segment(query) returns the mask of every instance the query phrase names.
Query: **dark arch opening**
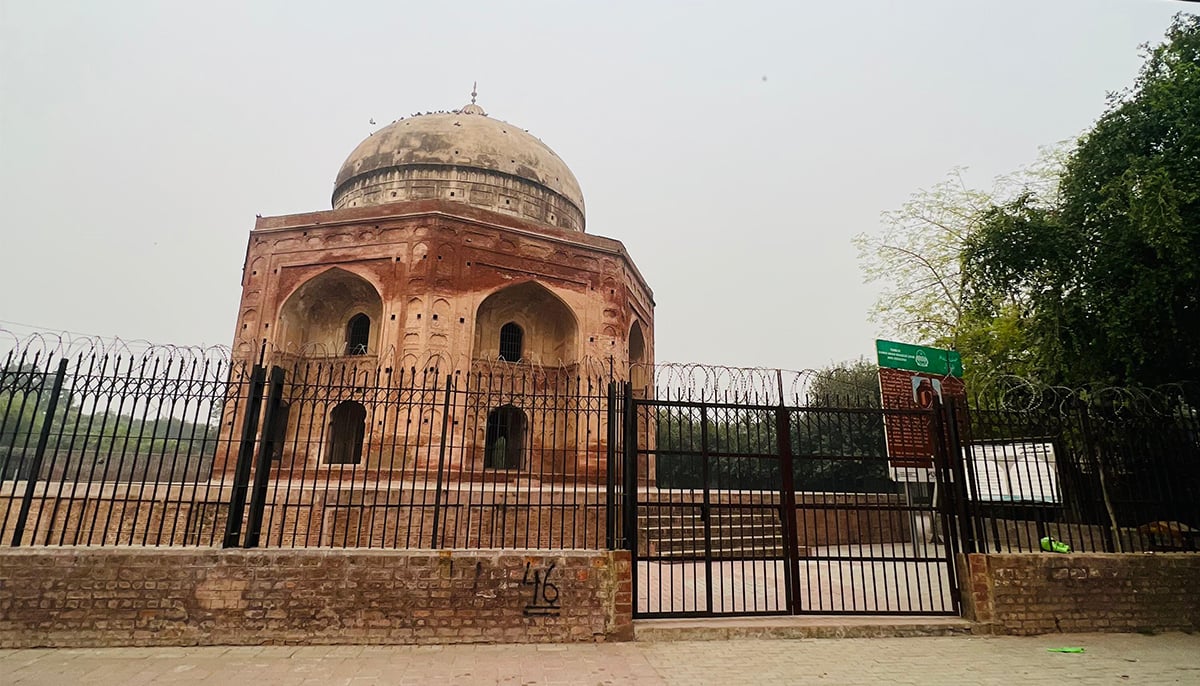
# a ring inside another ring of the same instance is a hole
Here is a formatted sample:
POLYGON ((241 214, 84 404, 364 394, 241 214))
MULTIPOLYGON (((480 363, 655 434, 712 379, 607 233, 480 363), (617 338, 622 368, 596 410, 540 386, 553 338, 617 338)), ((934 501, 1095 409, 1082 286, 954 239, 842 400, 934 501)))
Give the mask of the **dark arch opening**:
POLYGON ((290 352, 301 352, 306 355, 327 356, 340 356, 351 354, 351 321, 359 315, 366 316, 366 321, 359 325, 367 331, 367 341, 354 340, 368 351, 379 346, 379 327, 371 324, 382 321, 383 311, 382 300, 378 291, 373 284, 362 277, 339 268, 333 268, 314 276, 300 286, 287 298, 279 313, 278 323, 270 324, 276 335, 275 343, 283 346, 290 352))
POLYGON ((646 343, 640 322, 634 321, 629 332, 628 343, 628 353, 630 368, 630 381, 634 388, 635 393, 646 394, 651 375, 647 365, 646 343))
POLYGON ((524 451, 524 445, 526 429, 526 414, 515 406, 507 405, 493 410, 488 415, 485 438, 485 468, 496 469, 519 469, 524 451))
POLYGON ((500 332, 507 323, 518 326, 521 333, 521 346, 519 351, 504 350, 504 361, 514 362, 507 353, 520 352, 514 358, 536 364, 571 364, 577 359, 577 320, 573 311, 560 297, 539 283, 528 281, 503 288, 486 297, 476 309, 475 324, 475 339, 472 356, 477 359, 496 360, 500 355, 500 332))
POLYGON ((287 401, 282 401, 275 411, 275 416, 273 421, 272 448, 272 459, 278 461, 282 459, 284 451, 284 444, 286 440, 288 424, 290 412, 290 405, 287 401))
POLYGON ((348 355, 365 355, 368 351, 371 321, 369 316, 364 313, 359 313, 351 317, 347 325, 346 336, 346 349, 348 355))
POLYGON ((500 332, 499 359, 504 361, 515 362, 519 362, 523 357, 523 345, 524 333, 521 327, 514 322, 508 322, 502 326, 500 332))
POLYGON ((354 401, 342 401, 330 412, 329 433, 325 462, 329 464, 357 464, 361 462, 365 432, 366 410, 362 404, 354 401))

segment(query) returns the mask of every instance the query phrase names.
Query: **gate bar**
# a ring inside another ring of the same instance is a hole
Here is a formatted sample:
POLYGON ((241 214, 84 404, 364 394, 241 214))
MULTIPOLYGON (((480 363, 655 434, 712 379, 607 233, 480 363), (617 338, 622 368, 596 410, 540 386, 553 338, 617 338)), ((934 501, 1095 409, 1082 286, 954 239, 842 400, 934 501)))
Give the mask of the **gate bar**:
POLYGON ((262 407, 266 373, 262 364, 255 364, 252 370, 246 407, 234 476, 223 547, 228 548, 238 547, 242 529, 242 520, 245 510, 247 493, 260 413, 262 407))
POLYGON ((60 362, 55 375, 52 388, 28 477, 19 512, 16 522, 11 543, 13 547, 19 546, 29 516, 35 489, 39 477, 53 422, 53 418, 57 407, 68 365, 68 358, 60 358, 60 362))
POLYGON ((449 422, 453 375, 446 374, 445 394, 443 404, 443 418, 440 439, 436 483, 435 498, 430 546, 433 550, 438 547, 439 527, 441 517, 443 482, 445 466, 447 433, 449 422))
MULTIPOLYGON (((637 416, 630 382, 623 382, 624 446, 624 512, 623 531, 626 547, 630 551, 631 567, 631 576, 635 595, 637 587, 638 532, 637 527, 637 461, 638 457, 637 436, 637 416)), ((636 594, 634 600, 636 609, 636 594)))
POLYGON ((710 486, 709 441, 708 427, 707 406, 701 405, 701 459, 703 494, 701 510, 701 517, 704 529, 704 537, 705 585, 707 609, 710 614, 715 612, 713 598, 713 581, 714 575, 712 553, 712 532, 710 486))
POLYGON ((616 486, 618 478, 616 452, 618 418, 616 400, 616 385, 615 381, 610 381, 607 388, 606 429, 606 496, 605 505, 606 549, 611 550, 617 549, 616 538, 617 514, 616 486))
POLYGON ((793 459, 791 440, 789 409, 784 405, 781 391, 780 407, 776 411, 777 450, 780 458, 781 480, 781 534, 784 539, 784 552, 786 557, 785 574, 786 595, 785 599, 787 611, 792 614, 799 614, 803 591, 800 587, 799 557, 793 459))
POLYGON ((268 485, 268 480, 275 449, 277 427, 280 417, 278 416, 282 400, 284 377, 284 370, 277 366, 272 366, 259 448, 254 472, 253 483, 244 548, 254 548, 259 546, 268 485))

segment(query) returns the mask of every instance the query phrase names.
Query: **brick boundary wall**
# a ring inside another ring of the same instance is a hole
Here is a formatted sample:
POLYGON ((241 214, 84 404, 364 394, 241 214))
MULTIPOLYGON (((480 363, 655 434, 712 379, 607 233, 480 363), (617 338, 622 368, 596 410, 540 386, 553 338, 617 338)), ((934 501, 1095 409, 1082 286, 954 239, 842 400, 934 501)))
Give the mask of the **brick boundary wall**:
POLYGON ((174 549, 65 547, 0 549, 0 648, 300 644, 403 644, 581 642, 633 640, 630 557, 627 551, 527 551, 513 550, 441 551, 174 549))
POLYGON ((1113 632, 1192 631, 1200 627, 1200 555, 1190 554, 974 554, 958 557, 965 617, 998 634, 1030 635, 1057 632, 1113 632))

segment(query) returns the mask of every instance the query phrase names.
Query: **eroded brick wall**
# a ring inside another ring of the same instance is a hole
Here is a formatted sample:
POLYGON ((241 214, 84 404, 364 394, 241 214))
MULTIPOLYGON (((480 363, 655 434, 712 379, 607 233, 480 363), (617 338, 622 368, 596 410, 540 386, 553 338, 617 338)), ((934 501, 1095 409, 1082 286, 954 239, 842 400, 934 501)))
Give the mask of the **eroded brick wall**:
POLYGON ((1200 627, 1200 555, 1188 554, 972 554, 958 561, 964 572, 963 594, 967 617, 991 626, 995 632, 1010 634, 1038 634, 1056 632, 1192 631, 1200 627))
POLYGON ((632 593, 628 554, 620 551, 565 551, 552 554, 518 551, 224 550, 213 549, 161 550, 134 548, 67 548, 0 549, 0 647, 158 645, 204 645, 382 643, 560 642, 632 639, 632 593))

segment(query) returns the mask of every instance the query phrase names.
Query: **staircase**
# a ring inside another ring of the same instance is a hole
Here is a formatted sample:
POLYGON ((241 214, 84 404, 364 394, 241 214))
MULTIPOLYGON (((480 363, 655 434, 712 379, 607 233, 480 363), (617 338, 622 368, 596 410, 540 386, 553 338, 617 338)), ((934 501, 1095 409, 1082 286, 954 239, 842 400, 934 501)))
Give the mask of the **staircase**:
MULTIPOLYGON (((736 511, 713 508, 711 516, 711 551, 713 560, 778 559, 784 556, 783 535, 778 513, 773 510, 736 511)), ((677 508, 669 514, 640 514, 639 519, 640 548, 644 556, 677 561, 705 559, 705 533, 704 522, 698 507, 677 508)), ((801 549, 800 556, 807 555, 807 549, 801 549)))

